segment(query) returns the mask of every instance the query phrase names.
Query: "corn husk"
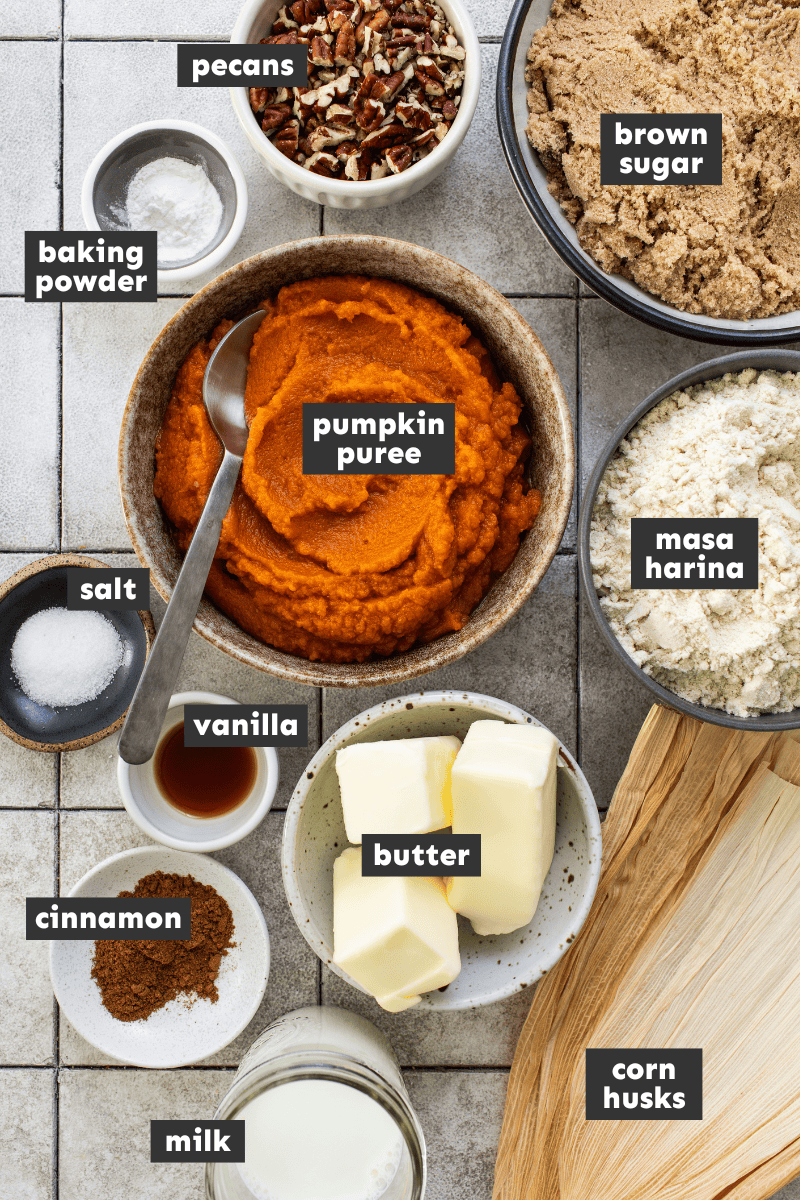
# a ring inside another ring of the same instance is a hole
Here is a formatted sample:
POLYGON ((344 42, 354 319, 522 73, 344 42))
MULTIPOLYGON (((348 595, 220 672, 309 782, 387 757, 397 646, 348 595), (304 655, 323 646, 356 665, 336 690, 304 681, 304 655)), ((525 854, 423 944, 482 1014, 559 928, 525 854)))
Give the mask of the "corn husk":
POLYGON ((800 746, 797 733, 765 734, 725 730, 655 707, 643 726, 613 800, 604 828, 603 870, 594 906, 576 943, 539 986, 514 1058, 496 1170, 494 1200, 722 1200, 765 1200, 800 1172, 800 746), (704 1052, 704 1121, 585 1121, 585 1048, 640 1048, 701 1047, 704 1052))

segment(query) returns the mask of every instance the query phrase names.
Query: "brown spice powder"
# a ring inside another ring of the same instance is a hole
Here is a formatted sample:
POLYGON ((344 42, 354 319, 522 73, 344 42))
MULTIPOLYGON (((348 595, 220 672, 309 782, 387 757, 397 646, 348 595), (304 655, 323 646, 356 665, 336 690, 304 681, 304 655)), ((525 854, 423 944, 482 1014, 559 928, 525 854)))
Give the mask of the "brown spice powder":
POLYGON ((233 945, 234 924, 230 907, 213 887, 199 883, 190 875, 182 876, 156 871, 138 881, 133 891, 121 891, 120 897, 188 897, 191 901, 191 938, 186 940, 122 941, 96 941, 92 974, 99 986, 104 1006, 116 1019, 127 1022, 145 1019, 180 994, 217 1001, 218 993, 216 982, 222 958, 233 945))

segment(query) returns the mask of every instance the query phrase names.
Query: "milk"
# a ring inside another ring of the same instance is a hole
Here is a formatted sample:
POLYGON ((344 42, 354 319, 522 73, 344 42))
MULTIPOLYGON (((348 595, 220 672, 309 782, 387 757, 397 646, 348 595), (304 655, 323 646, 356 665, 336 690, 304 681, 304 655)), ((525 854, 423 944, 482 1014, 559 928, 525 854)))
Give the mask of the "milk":
POLYGON ((240 1176, 255 1200, 380 1200, 392 1183, 400 1163, 403 1140, 397 1125, 378 1103, 353 1086, 325 1080, 297 1080, 266 1090, 245 1105, 236 1116, 245 1122, 246 1163, 239 1165, 240 1176))
POLYGON ((329 1006, 312 1006, 287 1014, 272 1023, 249 1048, 216 1114, 217 1120, 244 1120, 246 1162, 217 1161, 206 1166, 206 1200, 424 1200, 426 1185, 426 1157, 424 1136, 409 1099, 396 1058, 385 1036, 367 1020, 353 1013, 329 1006))

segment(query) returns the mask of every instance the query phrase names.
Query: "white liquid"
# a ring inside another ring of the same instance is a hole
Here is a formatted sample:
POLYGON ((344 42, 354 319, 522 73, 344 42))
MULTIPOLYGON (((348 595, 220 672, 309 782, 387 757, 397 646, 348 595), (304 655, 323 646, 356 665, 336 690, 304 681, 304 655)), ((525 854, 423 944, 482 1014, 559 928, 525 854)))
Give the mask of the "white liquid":
POLYGON ((403 1140, 397 1125, 376 1101, 351 1086, 323 1080, 306 1080, 284 1084, 261 1093, 241 1110, 237 1117, 246 1121, 246 1163, 238 1165, 243 1181, 257 1200, 380 1200, 390 1185, 400 1163, 403 1140))

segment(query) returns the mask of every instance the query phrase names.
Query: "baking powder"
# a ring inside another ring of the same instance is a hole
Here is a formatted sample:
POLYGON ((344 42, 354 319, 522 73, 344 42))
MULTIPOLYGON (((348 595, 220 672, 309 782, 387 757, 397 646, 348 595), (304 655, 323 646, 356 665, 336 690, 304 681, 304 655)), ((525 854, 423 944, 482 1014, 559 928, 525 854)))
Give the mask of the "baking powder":
POLYGON ((201 166, 173 157, 165 157, 150 162, 137 171, 129 183, 126 199, 126 216, 129 227, 137 231, 158 231, 158 263, 177 263, 196 259, 215 237, 221 224, 223 211, 220 196, 201 166))

